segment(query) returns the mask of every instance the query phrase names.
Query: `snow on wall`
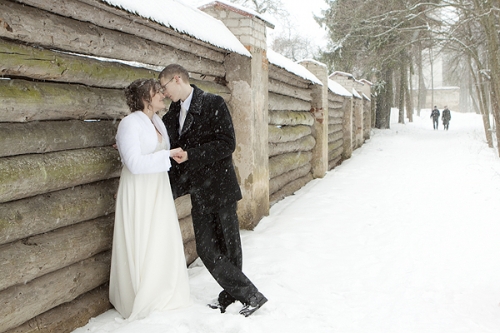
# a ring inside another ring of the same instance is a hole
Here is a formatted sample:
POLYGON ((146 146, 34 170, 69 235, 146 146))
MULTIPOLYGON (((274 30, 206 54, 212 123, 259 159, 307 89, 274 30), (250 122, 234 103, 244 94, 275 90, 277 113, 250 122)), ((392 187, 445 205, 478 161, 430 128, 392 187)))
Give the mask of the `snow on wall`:
POLYGON ((100 0, 103 2, 144 18, 149 19, 172 29, 180 33, 183 33, 220 48, 246 56, 251 57, 250 53, 222 22, 199 10, 185 3, 181 0, 100 0))

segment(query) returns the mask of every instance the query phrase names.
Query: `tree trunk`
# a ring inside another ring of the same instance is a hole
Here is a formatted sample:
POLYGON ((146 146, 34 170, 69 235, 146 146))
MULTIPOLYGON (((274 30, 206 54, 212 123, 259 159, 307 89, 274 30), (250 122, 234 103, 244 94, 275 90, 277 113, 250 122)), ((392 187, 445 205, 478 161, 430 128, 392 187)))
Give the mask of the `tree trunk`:
MULTIPOLYGON (((495 20, 495 15, 481 15, 481 20, 486 37, 486 42, 487 46, 491 77, 491 83, 492 109, 496 125, 496 130, 497 142, 500 142, 500 123, 500 76, 499 45, 498 32, 495 20)), ((478 3, 478 0, 474 0, 477 6, 488 11, 493 9, 493 3, 489 0, 478 3)), ((500 143, 497 148, 500 157, 500 143)))
POLYGON ((403 124, 405 123, 404 119, 405 109, 405 102, 406 80, 406 66, 404 54, 401 54, 400 61, 400 69, 399 82, 398 111, 399 109, 398 118, 398 123, 403 124))
POLYGON ((376 104, 376 120, 375 127, 379 129, 390 129, 390 123, 391 105, 393 98, 393 68, 385 68, 382 72, 382 78, 384 82, 384 85, 380 87, 377 95, 376 104))
MULTIPOLYGON (((481 73, 475 74, 472 65, 472 60, 470 56, 468 61, 469 67, 469 71, 476 87, 476 93, 479 105, 477 106, 482 116, 484 130, 487 143, 490 148, 493 148, 493 141, 492 137, 490 121, 489 112, 488 97, 486 93, 485 85, 486 83, 481 73)), ((477 67, 480 68, 479 60, 475 57, 474 57, 477 67)))

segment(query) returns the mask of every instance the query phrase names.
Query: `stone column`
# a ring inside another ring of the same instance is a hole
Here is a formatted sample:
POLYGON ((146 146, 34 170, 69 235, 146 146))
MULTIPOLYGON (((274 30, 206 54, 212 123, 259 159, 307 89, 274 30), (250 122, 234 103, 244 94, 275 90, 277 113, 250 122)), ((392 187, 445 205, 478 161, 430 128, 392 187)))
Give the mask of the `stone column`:
POLYGON ((352 97, 344 99, 344 104, 343 108, 344 112, 343 123, 343 134, 344 132, 343 141, 343 148, 342 159, 344 160, 348 159, 352 156, 353 148, 353 135, 352 131, 353 113, 354 96, 352 97))
POLYGON ((222 21, 250 52, 252 58, 233 53, 229 54, 225 60, 227 86, 231 92, 231 98, 228 102, 235 128, 237 144, 236 150, 233 156, 241 189, 243 193, 243 198, 238 204, 238 212, 241 228, 252 229, 258 224, 261 218, 269 214, 269 201, 268 104, 268 71, 266 33, 266 22, 252 14, 226 4, 215 2, 214 5, 202 7, 204 11, 222 21))
POLYGON ((313 150, 312 167, 312 173, 314 178, 322 178, 328 170, 328 74, 326 65, 312 60, 304 60, 299 63, 316 76, 324 85, 314 85, 312 91, 311 112, 314 114, 315 120, 313 127, 313 135, 316 140, 316 144, 313 150))

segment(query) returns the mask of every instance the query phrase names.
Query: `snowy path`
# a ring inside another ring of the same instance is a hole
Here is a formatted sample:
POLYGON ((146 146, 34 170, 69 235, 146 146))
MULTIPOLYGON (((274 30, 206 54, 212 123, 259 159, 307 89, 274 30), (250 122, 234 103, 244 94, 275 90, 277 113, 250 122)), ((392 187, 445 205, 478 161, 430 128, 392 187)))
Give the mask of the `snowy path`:
POLYGON ((500 161, 484 142, 480 116, 453 113, 449 131, 434 131, 427 112, 413 123, 404 125, 392 123, 392 130, 374 131, 372 139, 354 153, 352 157, 322 179, 313 181, 294 195, 276 204, 255 230, 242 232, 244 248, 244 271, 269 299, 268 303, 251 317, 245 318, 238 314, 241 305, 232 305, 224 316, 205 306, 219 291, 219 287, 199 263, 190 269, 193 305, 189 308, 165 313, 156 313, 143 320, 130 323, 121 321, 112 309, 74 332, 157 332, 292 333, 314 332, 405 333, 500 332, 500 161))

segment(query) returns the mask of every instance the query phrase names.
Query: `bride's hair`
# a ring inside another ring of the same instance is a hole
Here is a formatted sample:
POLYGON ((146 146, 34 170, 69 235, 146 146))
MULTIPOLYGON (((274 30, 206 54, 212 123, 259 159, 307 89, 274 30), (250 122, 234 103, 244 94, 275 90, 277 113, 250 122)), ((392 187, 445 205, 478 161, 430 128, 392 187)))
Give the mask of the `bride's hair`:
POLYGON ((143 110, 145 107, 144 101, 145 102, 151 103, 151 99, 153 95, 157 93, 160 89, 159 83, 154 79, 138 79, 133 81, 129 86, 125 88, 125 92, 126 102, 131 112, 132 111, 143 110))

